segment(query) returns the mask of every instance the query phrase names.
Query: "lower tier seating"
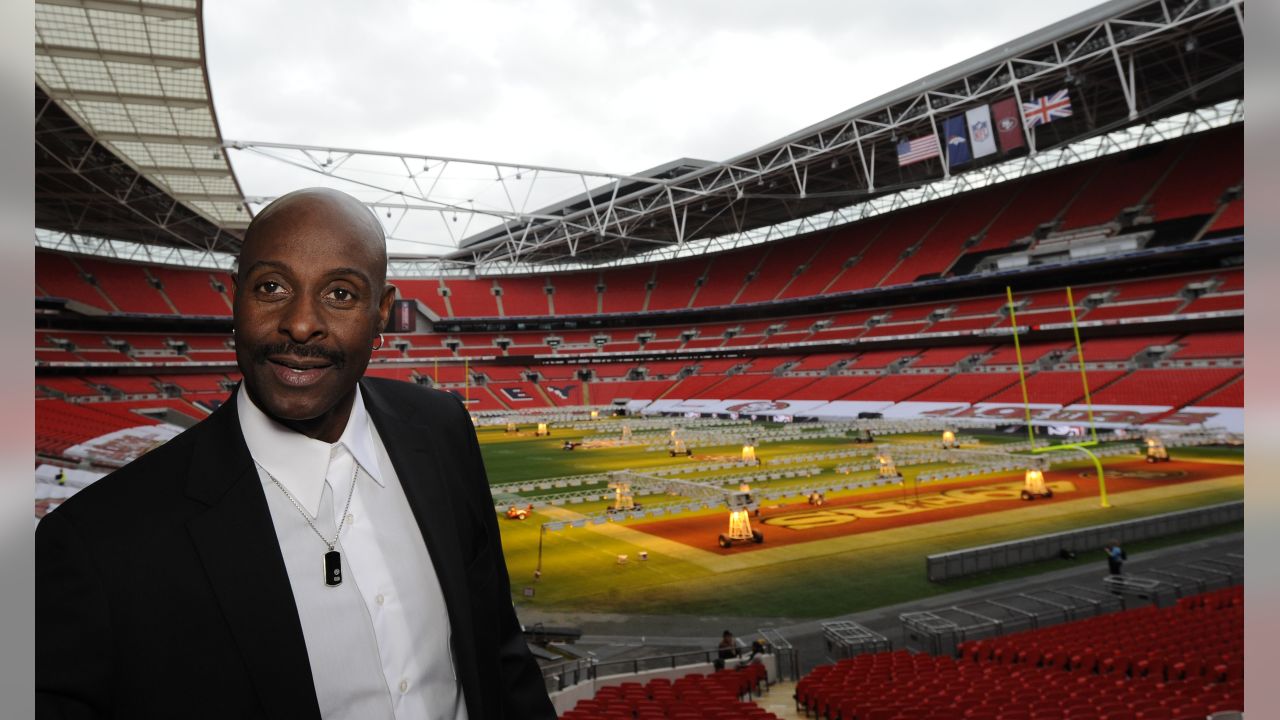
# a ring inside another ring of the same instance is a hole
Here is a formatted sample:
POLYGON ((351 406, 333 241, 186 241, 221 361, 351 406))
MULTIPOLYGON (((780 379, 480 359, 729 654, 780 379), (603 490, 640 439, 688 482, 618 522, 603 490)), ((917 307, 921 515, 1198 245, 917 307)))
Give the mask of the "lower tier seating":
POLYGON ((756 664, 737 669, 723 669, 708 675, 694 673, 672 680, 657 678, 646 683, 628 682, 600 688, 593 698, 580 700, 575 707, 561 715, 562 720, 771 720, 777 720, 777 716, 742 698, 757 692, 765 681, 764 666, 756 664))
POLYGON ((797 707, 826 720, 1075 720, 1079 718, 1118 720, 1199 720, 1216 711, 1243 711, 1243 592, 1240 586, 1182 599, 1172 608, 1146 607, 1031 631, 961 644, 956 657, 939 657, 902 651, 861 655, 814 669, 796 685, 797 707))

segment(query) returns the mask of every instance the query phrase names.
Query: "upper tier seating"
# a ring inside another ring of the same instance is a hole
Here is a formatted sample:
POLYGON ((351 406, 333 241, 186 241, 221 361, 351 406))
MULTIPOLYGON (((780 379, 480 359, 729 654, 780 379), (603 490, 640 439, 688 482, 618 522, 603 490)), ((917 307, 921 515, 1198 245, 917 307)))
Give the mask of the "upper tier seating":
POLYGON ((46 252, 37 252, 35 259, 35 280, 38 293, 46 297, 57 297, 76 301, 104 311, 110 311, 114 309, 109 300, 83 278, 83 274, 73 258, 63 255, 46 252))
POLYGON ((1016 240, 1029 237, 1037 227, 1056 218, 1079 189, 1095 172, 1092 165, 1087 164, 1041 173, 1016 184, 1013 188, 1012 198, 987 229, 981 241, 969 251, 973 252, 1006 249, 1016 240))
POLYGON ((778 299, 806 297, 824 294, 837 277, 843 273, 848 263, 861 256, 864 250, 870 246, 884 230, 887 225, 886 216, 877 216, 853 225, 834 228, 830 232, 805 239, 811 244, 823 243, 806 264, 795 276, 787 287, 778 295, 778 299))
POLYGON ((600 275, 602 284, 605 289, 601 297, 601 313, 638 313, 644 310, 648 295, 647 284, 655 271, 653 266, 637 266, 603 271, 600 275))
POLYGON ((705 272, 708 262, 707 258, 696 258, 691 260, 661 263, 654 266, 653 286, 649 293, 646 311, 677 310, 689 307, 694 292, 699 289, 695 283, 705 272))
MULTIPOLYGON (((1237 229, 1243 222, 1241 198, 1220 206, 1225 191, 1242 183, 1242 129, 1230 127, 1183 138, 885 214, 809 235, 723 253, 600 271, 591 270, 548 275, 392 280, 404 298, 416 299, 442 318, 607 314, 737 305, 912 283, 923 277, 945 275, 964 254, 1004 250, 1042 225, 1057 223, 1058 229, 1072 230, 1106 224, 1125 209, 1147 204, 1157 220, 1216 215, 1209 232, 1237 229)), ((229 316, 230 279, 225 273, 129 264, 39 251, 36 260, 36 284, 39 295, 67 298, 108 312, 229 316)), ((1145 298, 1124 290, 1114 301, 1145 298)), ((1149 297, 1173 298, 1172 291, 1149 297)))
POLYGON ((447 305, 446 300, 440 293, 442 287, 440 279, 421 280, 411 279, 392 279, 391 281, 397 288, 401 297, 408 299, 414 299, 427 307, 436 315, 442 318, 452 317, 447 305))
POLYGON ((1244 224, 1244 199, 1240 198, 1232 201, 1226 205, 1212 223, 1206 232, 1213 233, 1220 231, 1242 229, 1244 224))
POLYGON ((754 248, 737 252, 764 254, 754 278, 747 282, 737 300, 737 304, 765 302, 773 300, 788 286, 815 253, 815 246, 804 242, 792 241, 793 242, 771 244, 759 249, 754 248))
POLYGON ((140 265, 125 264, 81 257, 77 262, 85 272, 94 277, 99 288, 109 297, 120 312, 129 313, 156 314, 168 315, 177 314, 176 310, 156 288, 150 283, 146 268, 140 265))
MULTIPOLYGON (((938 213, 946 211, 932 205, 918 206, 890 215, 887 224, 873 242, 864 246, 852 262, 824 291, 833 293, 877 287, 901 261, 907 250, 921 242, 940 221, 938 213)), ((939 260, 933 256, 930 266, 935 267, 939 260)))
MULTIPOLYGON (((214 279, 210 273, 155 266, 147 270, 162 286, 162 291, 179 314, 186 316, 225 316, 230 314, 230 305, 227 296, 215 288, 214 279)), ((231 285, 223 285, 228 294, 232 291, 231 285)))
POLYGON ((747 275, 759 266, 763 254, 760 250, 752 248, 745 251, 718 254, 713 257, 702 283, 693 299, 693 307, 731 306, 743 290, 747 281, 747 275))
POLYGON ((904 259, 879 285, 887 286, 911 283, 926 275, 943 275, 962 254, 966 243, 972 237, 979 234, 1008 200, 1000 194, 990 192, 946 201, 930 211, 941 214, 941 219, 929 231, 910 256, 904 259))
MULTIPOLYGON (((556 315, 593 315, 599 312, 599 295, 596 288, 599 282, 599 273, 589 272, 587 273, 570 273, 551 276, 549 282, 554 290, 552 298, 556 315)), ((508 315, 519 314, 513 309, 508 309, 508 315)))
POLYGON ((1139 205, 1150 192, 1159 178, 1166 172, 1178 153, 1176 145, 1165 143, 1147 147, 1108 161, 1070 204, 1063 216, 1059 230, 1070 230, 1099 225, 1115 220, 1122 210, 1139 205))
POLYGON ((499 301, 503 307, 503 316, 551 315, 544 278, 538 277, 501 277, 494 282, 500 291, 499 301))
POLYGON ((456 278, 447 278, 442 281, 448 291, 448 301, 454 317, 496 317, 500 315, 494 290, 495 281, 487 278, 472 280, 456 278))
POLYGON ((1149 201, 1155 216, 1159 221, 1194 215, 1213 213, 1225 190, 1243 182, 1243 134, 1228 128, 1196 136, 1194 144, 1188 142, 1175 166, 1156 188, 1149 201))

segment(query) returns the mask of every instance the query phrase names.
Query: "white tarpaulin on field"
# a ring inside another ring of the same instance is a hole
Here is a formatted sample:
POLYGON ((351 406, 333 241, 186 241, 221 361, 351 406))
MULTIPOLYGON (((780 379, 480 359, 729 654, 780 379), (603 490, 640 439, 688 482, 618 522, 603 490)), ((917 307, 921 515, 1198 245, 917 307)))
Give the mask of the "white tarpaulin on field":
POLYGON ((174 425, 164 423, 123 429, 109 433, 73 446, 63 453, 67 458, 86 459, 96 464, 117 467, 122 466, 178 435, 184 429, 174 425))

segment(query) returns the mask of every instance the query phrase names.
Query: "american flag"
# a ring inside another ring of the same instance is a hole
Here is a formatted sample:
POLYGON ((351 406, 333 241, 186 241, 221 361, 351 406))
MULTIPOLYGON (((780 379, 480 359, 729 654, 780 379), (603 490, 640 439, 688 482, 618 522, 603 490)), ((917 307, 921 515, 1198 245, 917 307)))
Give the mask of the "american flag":
POLYGON ((902 140, 897 144, 898 163, 900 167, 933 157, 940 156, 939 145, 935 134, 925 136, 909 140, 902 140))
POLYGON ((1056 119, 1065 118, 1072 115, 1069 93, 1068 89, 1062 89, 1051 95, 1041 97, 1035 102, 1022 104, 1025 126, 1030 127, 1051 122, 1056 119))

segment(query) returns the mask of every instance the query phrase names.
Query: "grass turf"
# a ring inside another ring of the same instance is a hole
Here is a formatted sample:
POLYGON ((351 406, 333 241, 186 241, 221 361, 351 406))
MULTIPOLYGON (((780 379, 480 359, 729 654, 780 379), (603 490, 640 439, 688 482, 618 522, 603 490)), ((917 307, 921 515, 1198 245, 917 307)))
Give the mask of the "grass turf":
MULTIPOLYGON (((577 529, 546 533, 542 540, 542 581, 531 581, 538 562, 541 522, 564 518, 559 509, 536 512, 527 521, 501 521, 502 536, 516 603, 547 610, 811 618, 843 614, 1066 567, 1070 561, 1042 563, 954 581, 943 585, 929 583, 924 576, 924 556, 935 553, 1243 498, 1243 486, 1232 486, 1112 508, 1103 519, 1092 509, 1046 519, 994 522, 949 535, 920 533, 905 541, 861 550, 784 561, 762 568, 717 572, 646 544, 643 548, 624 533, 606 534, 577 529), (534 597, 523 596, 522 587, 535 587, 534 597), (648 550, 648 561, 637 560, 640 549, 648 550), (631 561, 622 566, 615 560, 624 553, 631 561)), ((567 452, 560 448, 565 438, 508 437, 500 431, 480 433, 491 482, 498 483, 624 469, 669 466, 684 460, 634 447, 567 452)), ((847 440, 814 438, 803 441, 763 444, 759 450, 765 457, 853 447, 847 440)), ((1174 458, 1241 461, 1240 448, 1174 449, 1174 458)), ((568 506, 569 511, 586 514, 602 511, 608 503, 598 501, 568 506)), ((739 447, 695 449, 698 455, 732 455, 739 447)), ((920 442, 924 437, 897 436, 893 442, 920 442)), ((927 468, 905 468, 908 477, 927 468)), ((827 468, 848 459, 818 463, 827 468)), ((1073 562, 1089 562, 1087 555, 1073 562)))

